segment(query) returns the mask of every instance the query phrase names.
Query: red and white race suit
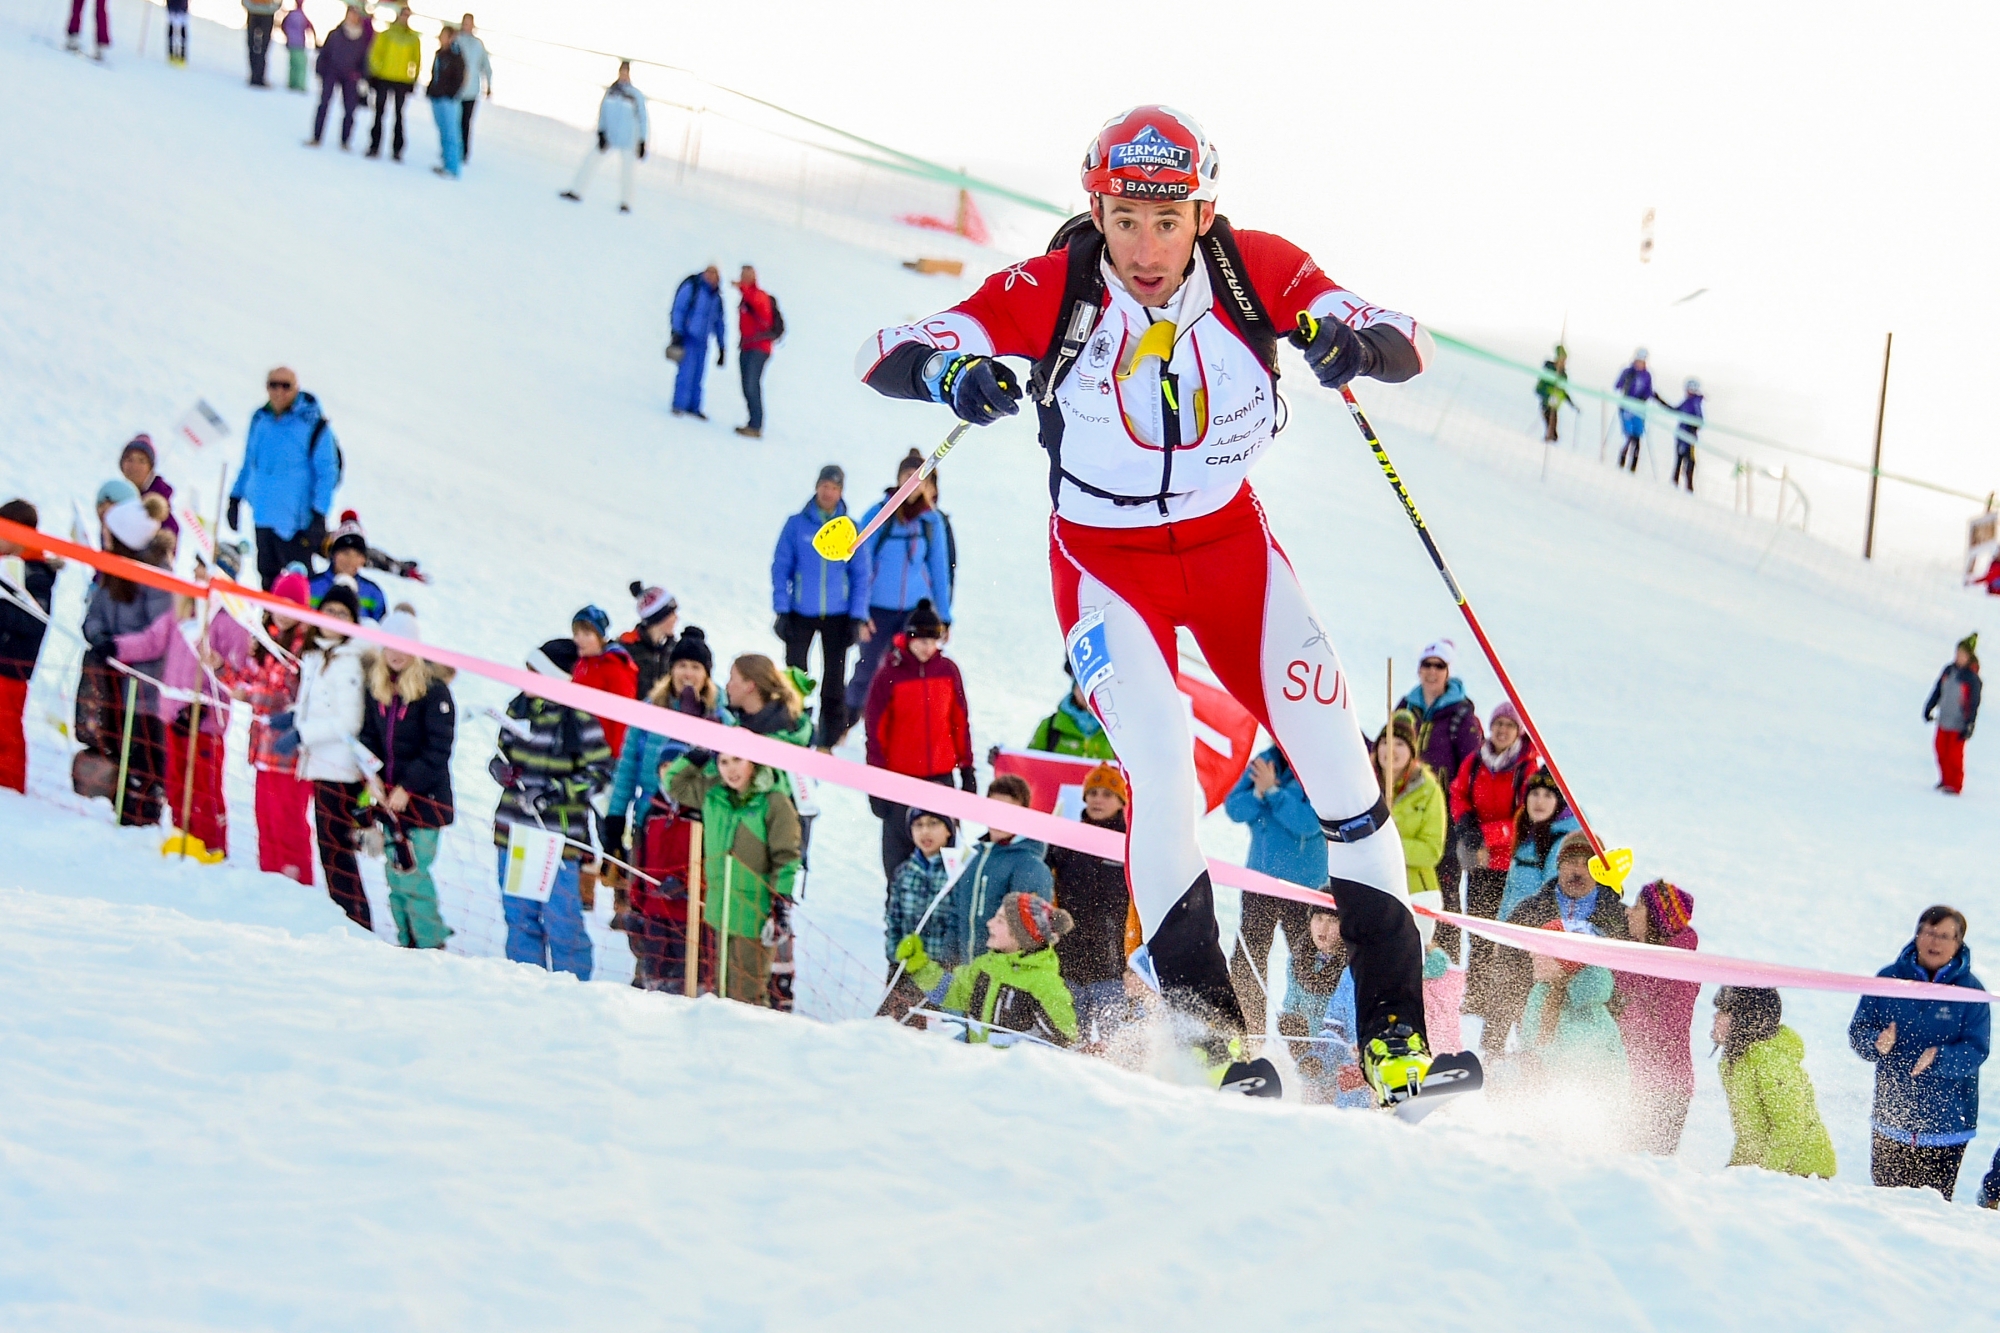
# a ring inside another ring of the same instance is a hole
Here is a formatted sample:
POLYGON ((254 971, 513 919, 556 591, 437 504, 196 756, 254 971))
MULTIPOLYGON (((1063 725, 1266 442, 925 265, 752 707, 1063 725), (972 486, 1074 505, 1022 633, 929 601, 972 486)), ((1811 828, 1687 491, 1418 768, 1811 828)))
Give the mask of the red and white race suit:
MULTIPOLYGON (((1217 304, 1206 265, 1198 260, 1168 306, 1141 307, 1106 266, 1107 307, 1056 396, 1064 421, 1050 549, 1056 608, 1073 664, 1131 782, 1127 876, 1158 978, 1226 1015, 1237 1016, 1194 821, 1199 791, 1177 672, 1176 626, 1189 628, 1221 683, 1277 739, 1329 828, 1381 809, 1379 789, 1338 656, 1270 531, 1247 474, 1274 437, 1278 414, 1272 377, 1217 304)), ((1378 1032, 1390 1013, 1422 1031, 1421 956, 1399 840, 1391 826, 1386 835, 1328 842, 1330 870, 1355 973, 1362 1034, 1378 1032)), ((1067 258, 1058 251, 993 274, 967 301, 917 324, 882 330, 860 351, 862 379, 912 342, 936 350, 1038 359, 1048 351, 1062 312, 1067 258)), ((1420 368, 1431 342, 1410 317, 1371 305, 1333 283, 1303 251, 1274 234, 1236 231, 1244 268, 1277 329, 1294 327, 1300 311, 1400 337, 1420 368)))

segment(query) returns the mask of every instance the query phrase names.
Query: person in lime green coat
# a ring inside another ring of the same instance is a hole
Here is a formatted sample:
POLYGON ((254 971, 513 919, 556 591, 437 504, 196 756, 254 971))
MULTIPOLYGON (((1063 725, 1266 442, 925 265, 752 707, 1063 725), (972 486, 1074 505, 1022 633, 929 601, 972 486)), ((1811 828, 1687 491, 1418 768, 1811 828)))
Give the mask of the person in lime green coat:
POLYGON ((703 922, 724 944, 717 962, 718 988, 727 998, 767 1007, 772 951, 761 939, 775 899, 791 900, 801 849, 801 827, 797 810, 774 771, 745 759, 695 750, 672 762, 663 773, 671 797, 676 803, 701 809, 703 837, 703 922))
POLYGON ((1072 678, 1070 693, 1060 702, 1056 710, 1041 721, 1027 747, 1032 750, 1110 761, 1115 759, 1114 751, 1101 724, 1089 708, 1073 678, 1073 670, 1065 658, 1064 669, 1072 678))
POLYGON ((1447 794, 1428 765, 1417 757, 1416 724, 1413 714, 1399 709, 1390 729, 1377 738, 1374 761, 1379 778, 1384 768, 1383 746, 1388 743, 1392 753, 1386 764, 1394 787, 1391 814, 1401 837, 1408 876, 1408 891, 1412 896, 1425 893, 1442 895, 1437 869, 1445 850, 1448 823, 1447 794))
POLYGON ((1013 1045, 1025 1037, 1064 1048, 1078 1040, 1078 1026, 1070 992, 1061 977, 1054 943, 1075 927, 1071 914, 1035 894, 1008 893, 987 923, 988 952, 950 972, 928 957, 919 935, 906 935, 896 949, 896 957, 933 1005, 970 1019, 964 1039, 975 1044, 1013 1045))
POLYGON ((1715 997, 1716 1014, 1711 1036, 1722 1049, 1721 1077, 1736 1138, 1728 1166, 1748 1165, 1801 1176, 1833 1178, 1837 1170, 1836 1152, 1817 1110, 1814 1088, 1803 1066, 1804 1043, 1795 1031, 1781 1024, 1781 998, 1776 990, 1725 986, 1715 997))

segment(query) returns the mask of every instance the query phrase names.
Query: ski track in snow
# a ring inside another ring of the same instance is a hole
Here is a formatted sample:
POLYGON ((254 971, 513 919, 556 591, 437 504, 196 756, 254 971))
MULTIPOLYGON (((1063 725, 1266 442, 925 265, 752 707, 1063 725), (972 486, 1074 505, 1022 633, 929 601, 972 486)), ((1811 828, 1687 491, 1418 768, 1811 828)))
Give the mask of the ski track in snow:
MULTIPOLYGON (((1560 1107, 1538 1118, 1469 1104, 1414 1131, 1367 1116, 1225 1101, 1066 1056, 965 1050, 870 1023, 819 1024, 575 982, 483 958, 411 956, 362 939, 319 894, 255 872, 248 784, 233 774, 236 863, 215 871, 161 862, 155 834, 119 832, 65 791, 63 742, 43 721, 69 683, 45 672, 29 709, 35 796, 0 795, 1 1051, 5 1323, 20 1328, 511 1327, 617 1319, 668 1327, 879 1326, 920 1308, 972 1328, 1019 1324, 1025 1299, 1058 1324, 1230 1325, 1254 1297, 1262 1320, 1406 1316, 1500 1328, 1541 1326, 1550 1310, 1616 1327, 1849 1325, 1898 1317, 1920 1301, 1989 1314, 2000 1222, 1965 1205, 1995 1146, 1988 1132, 1969 1151, 1958 1205, 1866 1188, 1869 1067, 1846 1052, 1847 999, 1787 993, 1842 1168, 1833 1184, 1723 1171, 1730 1131, 1705 1039, 1696 1038, 1699 1091, 1680 1159, 1656 1164, 1577 1144, 1560 1107)), ((854 384, 851 351, 874 326, 929 313, 970 285, 904 274, 891 257, 676 199, 668 171, 643 164, 636 216, 619 218, 608 172, 581 209, 556 198, 586 140, 548 122, 486 106, 464 183, 433 179, 434 131, 419 101, 404 165, 302 148, 310 99, 240 87, 240 36, 197 25, 190 71, 116 54, 108 74, 38 42, 44 6, 0 0, 0 73, 27 114, 0 121, 0 227, 12 242, 0 282, 0 491, 33 496, 57 531, 139 428, 162 438, 196 395, 212 399, 240 434, 270 364, 294 363, 341 433, 352 505, 381 546, 421 558, 437 584, 384 587, 417 603, 430 638, 511 662, 593 600, 629 624, 628 580, 666 583, 723 657, 769 650, 769 545, 825 460, 841 460, 862 506, 908 447, 930 448, 950 422, 854 384), (767 375, 768 437, 737 439, 735 366, 710 374, 710 425, 670 419, 664 312, 678 278, 709 260, 756 263, 794 330, 767 375)), ((1678 541, 1417 439, 1393 388, 1361 395, 1595 821, 1692 892, 1707 948, 1859 972, 1888 962, 1931 900, 1968 911, 1976 960, 2000 915, 1993 768, 1976 740, 1966 798, 1937 798, 1920 704, 1950 647, 1988 605, 1942 592, 1893 607, 1775 565, 1752 574, 1759 536, 1678 541)), ((1289 374, 1293 424, 1256 476, 1274 524, 1366 700, 1380 700, 1385 656, 1407 689, 1418 644, 1451 633, 1480 704, 1500 695, 1338 403, 1289 374)), ((943 470, 962 553, 954 655, 965 668, 978 746, 1021 739, 1064 689, 1046 580, 1043 465, 1026 420, 986 430, 943 470)), ((865 972, 880 955, 876 826, 854 794, 826 792, 807 916, 865 972)), ((477 862, 491 727, 467 722, 455 766, 469 862, 477 862)), ((1241 856, 1241 834, 1217 817, 1202 832, 1213 854, 1241 856)), ((211 504, 214 479, 167 460, 170 480, 211 504)), ((600 977, 629 976, 621 941, 598 935, 600 977)), ((462 713, 505 696, 462 676, 462 713)), ((57 606, 75 623, 83 578, 67 573, 57 606)))

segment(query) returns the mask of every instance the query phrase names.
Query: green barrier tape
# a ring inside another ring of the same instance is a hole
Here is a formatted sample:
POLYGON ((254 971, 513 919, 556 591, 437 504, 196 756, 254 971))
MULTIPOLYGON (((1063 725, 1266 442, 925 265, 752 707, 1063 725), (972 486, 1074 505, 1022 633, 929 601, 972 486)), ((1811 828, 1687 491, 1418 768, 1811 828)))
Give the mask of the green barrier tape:
POLYGON ((1431 327, 1430 332, 1436 342, 1488 362, 1521 372, 1540 382, 1549 381, 1574 398, 1579 395, 1599 399, 1647 418, 1689 423, 1707 431, 1847 469, 1982 504, 1989 498, 1918 478, 1869 468, 1869 466, 1807 450, 1772 438, 1718 424, 1712 420, 1687 416, 1652 403, 1638 403, 1616 392, 1580 384, 1536 366, 1521 362, 1431 327))

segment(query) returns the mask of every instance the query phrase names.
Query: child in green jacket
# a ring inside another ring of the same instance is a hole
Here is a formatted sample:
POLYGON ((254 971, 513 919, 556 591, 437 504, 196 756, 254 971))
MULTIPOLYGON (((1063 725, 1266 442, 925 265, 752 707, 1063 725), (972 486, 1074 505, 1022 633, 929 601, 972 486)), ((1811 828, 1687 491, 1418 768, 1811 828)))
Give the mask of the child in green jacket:
POLYGON ((988 952, 950 972, 928 957, 920 937, 911 933, 898 946, 896 954, 918 986, 942 1009, 970 1018, 966 1041, 1010 1046, 1025 1036, 1064 1048, 1076 1042, 1078 1029, 1071 996, 1060 975, 1054 943, 1075 926, 1069 913, 1035 894, 1008 893, 987 923, 988 952))
MULTIPOLYGON (((1613 975, 1603 967, 1570 963, 1539 953, 1531 956, 1535 981, 1519 1024, 1523 1049, 1530 1072, 1544 1084, 1572 1089, 1587 1087, 1624 1098, 1629 1088, 1629 1066, 1622 1035, 1608 1007, 1614 991, 1613 975)), ((1549 929, 1561 930, 1560 924, 1552 923, 1549 929)))
POLYGON ((772 949, 764 943, 764 929, 777 901, 790 901, 801 852, 801 825, 797 810, 775 771, 743 758, 693 750, 672 762, 662 773, 672 799, 680 805, 701 809, 703 834, 703 922, 723 945, 716 963, 720 991, 726 998, 768 1007, 772 949))
POLYGON ((1832 1178, 1838 1169, 1835 1151, 1817 1110, 1814 1088, 1802 1065, 1804 1045, 1797 1033, 1781 1024, 1782 1004, 1777 990, 1725 986, 1716 996, 1712 1038, 1722 1051, 1721 1075, 1735 1133, 1735 1143, 1728 1166, 1751 1165, 1796 1175, 1832 1178))

